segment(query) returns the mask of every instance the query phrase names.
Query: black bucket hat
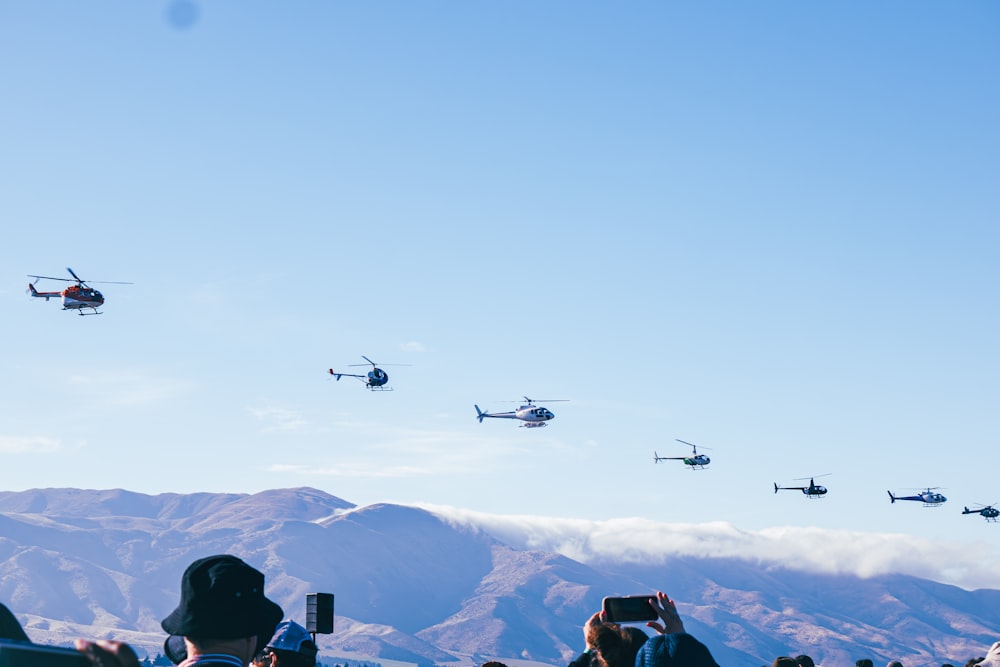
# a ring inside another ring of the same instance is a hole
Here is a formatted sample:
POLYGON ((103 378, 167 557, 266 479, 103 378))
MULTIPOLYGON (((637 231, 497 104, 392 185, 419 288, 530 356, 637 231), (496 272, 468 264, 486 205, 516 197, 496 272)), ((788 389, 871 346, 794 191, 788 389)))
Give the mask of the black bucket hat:
POLYGON ((218 555, 199 559, 188 566, 182 577, 180 602, 177 608, 161 622, 162 629, 171 635, 211 639, 233 639, 254 636, 271 636, 284 615, 281 607, 264 596, 264 575, 235 556, 229 555, 218 555))

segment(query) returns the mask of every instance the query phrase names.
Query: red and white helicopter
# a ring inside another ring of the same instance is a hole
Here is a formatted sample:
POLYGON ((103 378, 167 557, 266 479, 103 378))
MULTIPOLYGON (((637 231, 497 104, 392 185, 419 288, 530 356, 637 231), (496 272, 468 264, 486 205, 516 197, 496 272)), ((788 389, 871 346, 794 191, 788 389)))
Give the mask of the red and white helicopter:
MULTIPOLYGON (((28 285, 30 295, 34 297, 43 298, 47 301, 54 297, 62 297, 63 310, 76 310, 79 315, 94 314, 103 314, 96 309, 104 304, 104 297, 100 291, 91 287, 83 280, 79 278, 71 268, 66 267, 72 279, 35 275, 30 274, 27 276, 36 279, 28 285), (54 280, 77 283, 61 291, 41 292, 35 288, 35 284, 40 279, 54 280), (94 313, 85 313, 83 309, 92 309, 94 313)), ((90 281, 95 283, 110 284, 134 284, 130 282, 108 281, 90 281)))
MULTIPOLYGON (((519 426, 530 428, 537 428, 546 426, 548 421, 554 418, 554 414, 547 408, 535 405, 533 400, 525 396, 526 404, 521 405, 514 411, 491 414, 487 411, 481 410, 478 405, 474 405, 479 423, 483 422, 484 418, 516 419, 524 422, 519 426)), ((542 402, 564 402, 568 399, 549 399, 542 402)))

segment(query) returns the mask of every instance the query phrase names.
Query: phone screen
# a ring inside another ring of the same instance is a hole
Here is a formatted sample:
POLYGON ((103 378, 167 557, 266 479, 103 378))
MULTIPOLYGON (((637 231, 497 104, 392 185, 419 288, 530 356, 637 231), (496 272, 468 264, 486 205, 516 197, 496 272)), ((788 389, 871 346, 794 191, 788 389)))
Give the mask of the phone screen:
POLYGON ((640 596, 606 597, 603 601, 603 610, 608 622, 632 622, 656 620, 659 616, 649 602, 656 597, 649 595, 640 596))

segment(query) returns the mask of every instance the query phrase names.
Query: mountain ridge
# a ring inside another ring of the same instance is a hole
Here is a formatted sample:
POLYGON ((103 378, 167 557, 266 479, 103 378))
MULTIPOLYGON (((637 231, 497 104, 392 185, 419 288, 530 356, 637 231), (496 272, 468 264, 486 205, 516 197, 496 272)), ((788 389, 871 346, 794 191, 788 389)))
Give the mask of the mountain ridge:
POLYGON ((485 656, 563 666, 582 649, 582 625, 608 595, 664 590, 677 600, 688 630, 709 645, 720 664, 772 661, 776 655, 808 653, 824 664, 851 664, 859 657, 915 663, 965 662, 1000 637, 1000 590, 971 591, 907 575, 854 576, 801 572, 727 558, 667 556, 653 564, 611 558, 583 563, 555 553, 512 547, 478 525, 457 522, 425 509, 385 502, 361 507, 317 489, 304 487, 249 494, 144 494, 122 490, 39 489, 0 493, 0 599, 15 613, 35 642, 64 644, 79 636, 121 638, 154 655, 164 640, 158 622, 178 603, 180 574, 196 558, 215 553, 234 553, 267 574, 267 594, 286 610, 286 616, 304 620, 304 595, 319 590, 336 594, 336 633, 320 637, 321 651, 419 663, 472 663, 485 656))

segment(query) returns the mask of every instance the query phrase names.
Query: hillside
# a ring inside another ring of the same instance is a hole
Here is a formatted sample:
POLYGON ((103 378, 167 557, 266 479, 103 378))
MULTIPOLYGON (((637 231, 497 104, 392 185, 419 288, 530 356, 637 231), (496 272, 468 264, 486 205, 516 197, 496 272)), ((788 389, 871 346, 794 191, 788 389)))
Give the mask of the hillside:
POLYGON ((336 633, 319 638, 323 654, 352 654, 418 663, 475 662, 486 656, 563 665, 581 649, 581 624, 599 607, 602 596, 663 590, 678 599, 689 630, 708 644, 721 664, 764 664, 780 654, 809 653, 825 664, 852 664, 858 657, 901 658, 905 664, 963 663, 1000 637, 1000 590, 969 591, 908 576, 862 578, 777 570, 735 559, 671 558, 655 564, 604 562, 583 564, 557 554, 515 549, 476 527, 459 526, 423 509, 386 504, 361 507, 313 488, 297 488, 252 494, 166 494, 151 496, 120 490, 50 489, 0 493, 0 599, 12 609, 34 641, 62 644, 77 636, 120 637, 156 654, 164 638, 158 622, 177 605, 180 575, 191 560, 214 553, 233 553, 266 572, 268 594, 293 618, 303 621, 306 593, 320 591, 336 594, 336 633))

